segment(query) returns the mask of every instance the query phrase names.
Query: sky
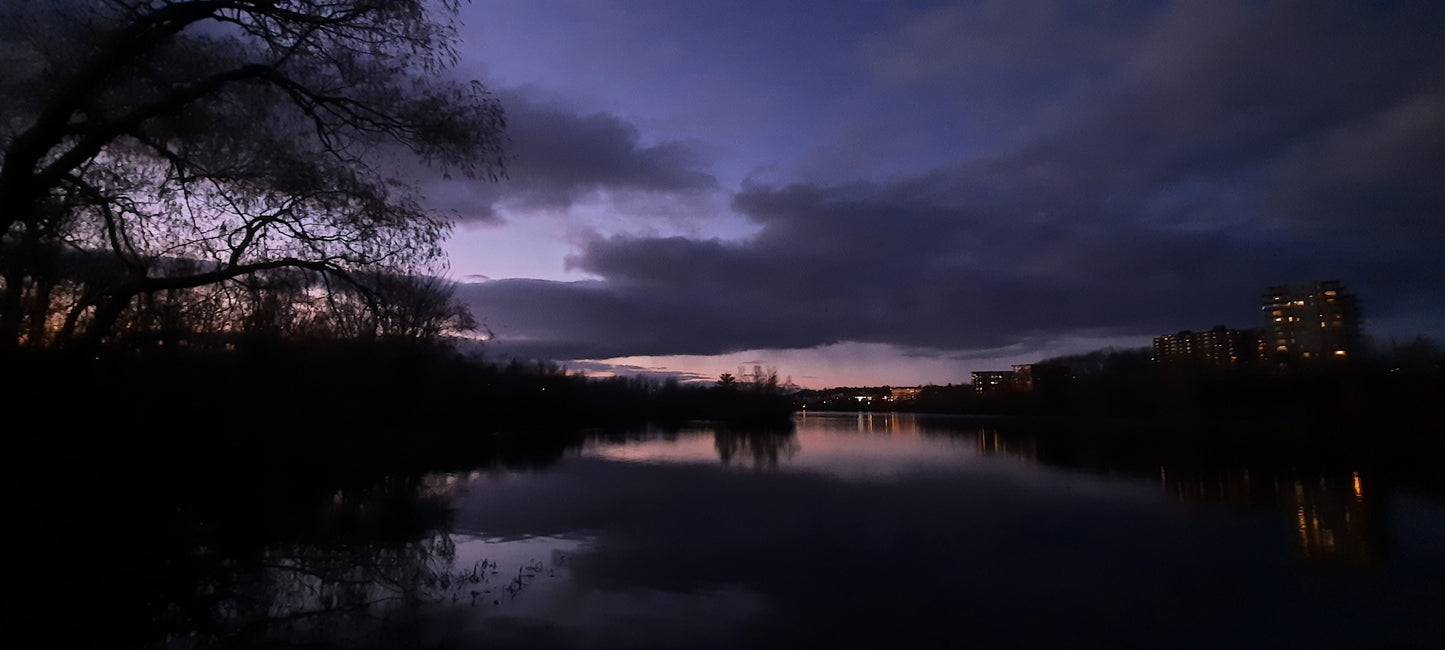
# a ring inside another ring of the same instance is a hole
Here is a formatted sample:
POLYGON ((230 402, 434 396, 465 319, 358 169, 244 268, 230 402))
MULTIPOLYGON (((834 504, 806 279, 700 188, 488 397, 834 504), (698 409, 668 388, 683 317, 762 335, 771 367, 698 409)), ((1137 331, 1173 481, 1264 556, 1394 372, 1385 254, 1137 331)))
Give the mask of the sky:
POLYGON ((508 116, 508 177, 497 183, 433 181, 423 187, 431 205, 451 212, 459 223, 446 247, 459 294, 489 331, 488 356, 550 359, 574 371, 705 379, 761 364, 804 387, 964 383, 973 372, 1107 347, 1146 347, 1154 336, 1189 329, 1260 326, 1259 299, 1267 285, 1339 279, 1360 299, 1366 335, 1379 343, 1422 335, 1445 339, 1445 3, 1435 1, 1041 2, 741 1, 476 0, 461 7, 460 78, 480 80, 501 102, 508 116))

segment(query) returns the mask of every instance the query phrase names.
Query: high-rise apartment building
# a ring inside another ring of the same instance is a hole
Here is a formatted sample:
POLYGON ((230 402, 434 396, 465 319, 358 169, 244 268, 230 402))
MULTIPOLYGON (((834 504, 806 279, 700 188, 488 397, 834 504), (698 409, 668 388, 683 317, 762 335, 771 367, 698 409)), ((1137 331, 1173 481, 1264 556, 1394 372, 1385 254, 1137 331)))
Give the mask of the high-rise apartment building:
POLYGON ((1345 290, 1340 282, 1331 280, 1304 284, 1271 286, 1265 290, 1261 308, 1264 314, 1264 349, 1269 358, 1284 362, 1299 360, 1346 360, 1360 352, 1359 322, 1355 298, 1345 290))
POLYGON ((1152 360, 1159 364, 1178 364, 1207 365, 1223 367, 1242 366, 1254 363, 1261 357, 1261 339, 1258 331, 1229 329, 1221 325, 1202 332, 1183 331, 1154 338, 1152 360))

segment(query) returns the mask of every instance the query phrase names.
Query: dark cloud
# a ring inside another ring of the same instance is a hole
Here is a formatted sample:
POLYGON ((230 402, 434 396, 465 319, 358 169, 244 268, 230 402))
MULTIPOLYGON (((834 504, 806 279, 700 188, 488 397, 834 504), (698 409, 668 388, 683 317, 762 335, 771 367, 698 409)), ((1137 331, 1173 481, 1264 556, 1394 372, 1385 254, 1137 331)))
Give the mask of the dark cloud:
MULTIPOLYGON (((1372 322, 1385 325, 1394 312, 1444 322, 1445 318, 1445 124, 1445 7, 1430 3, 1282 3, 1178 4, 1098 39, 1065 39, 1032 57, 1068 61, 1068 44, 1108 43, 1080 57, 1091 66, 1116 61, 1104 74, 1092 69, 1056 99, 1062 105, 1026 144, 1005 152, 890 181, 746 184, 734 198, 733 208, 761 226, 756 236, 738 241, 661 238, 598 238, 584 245, 571 263, 603 280, 582 283, 494 282, 466 287, 466 294, 489 322, 531 335, 538 349, 562 358, 715 353, 758 348, 806 348, 844 341, 889 343, 921 350, 971 350, 1047 342, 1080 331, 1098 336, 1158 333, 1220 324, 1254 326, 1258 293, 1268 284, 1339 278, 1360 293, 1372 322)), ((906 64, 893 58, 887 69, 900 78, 906 64)), ((635 139, 622 138, 615 149, 636 151, 635 139)))
POLYGON ((785 327, 792 324, 762 310, 753 311, 746 297, 734 296, 700 300, 686 291, 657 292, 638 285, 628 287, 601 281, 567 282, 517 279, 462 285, 457 296, 472 307, 496 337, 489 345, 490 354, 551 359, 599 359, 623 356, 680 354, 708 354, 747 347, 742 341, 776 341, 789 348, 803 348, 815 345, 815 332, 791 332, 785 327))
POLYGON ((695 372, 679 371, 656 367, 610 363, 598 361, 570 361, 565 368, 569 371, 580 371, 592 376, 617 376, 643 379, 657 383, 663 383, 673 381, 681 383, 712 382, 718 377, 695 372))
POLYGON ((619 194, 688 195, 716 190, 716 178, 699 169, 705 164, 696 143, 669 140, 645 145, 637 127, 614 115, 602 112, 583 114, 557 104, 533 98, 527 91, 511 90, 498 95, 507 115, 507 177, 498 183, 433 186, 432 205, 456 211, 463 219, 482 220, 496 219, 499 205, 528 210, 561 210, 605 192, 619 194))

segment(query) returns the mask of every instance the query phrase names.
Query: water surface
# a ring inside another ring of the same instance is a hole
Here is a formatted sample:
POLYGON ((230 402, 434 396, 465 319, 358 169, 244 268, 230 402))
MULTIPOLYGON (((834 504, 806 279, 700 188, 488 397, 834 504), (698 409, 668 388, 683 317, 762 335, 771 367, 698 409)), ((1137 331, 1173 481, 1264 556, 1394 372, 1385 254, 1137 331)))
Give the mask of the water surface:
POLYGON ((29 485, 17 517, 30 531, 11 556, 37 573, 16 620, 87 622, 81 612, 115 615, 119 644, 184 648, 285 646, 340 647, 758 648, 779 647, 1438 647, 1445 631, 1445 510, 1434 484, 1375 467, 1273 460, 1201 461, 1094 446, 1067 423, 982 424, 966 419, 866 413, 800 415, 786 432, 741 431, 704 425, 571 434, 520 453, 476 460, 445 472, 363 478, 323 470, 305 476, 254 469, 138 472, 115 463, 107 473, 56 475, 48 492, 29 485), (94 603, 89 609, 54 609, 53 602, 94 603))
POLYGON ((948 646, 1012 647, 1098 645, 1193 647, 1284 646, 1296 647, 1429 646, 1439 643, 1445 612, 1445 509, 1359 467, 1193 467, 1110 468, 1105 464, 1045 464, 1048 442, 960 420, 889 414, 801 415, 792 434, 743 433, 706 429, 595 437, 541 472, 482 472, 449 478, 459 559, 499 558, 505 569, 530 561, 536 575, 517 594, 455 614, 464 627, 438 626, 451 638, 554 646, 793 647, 818 644, 870 648, 906 640, 948 646))

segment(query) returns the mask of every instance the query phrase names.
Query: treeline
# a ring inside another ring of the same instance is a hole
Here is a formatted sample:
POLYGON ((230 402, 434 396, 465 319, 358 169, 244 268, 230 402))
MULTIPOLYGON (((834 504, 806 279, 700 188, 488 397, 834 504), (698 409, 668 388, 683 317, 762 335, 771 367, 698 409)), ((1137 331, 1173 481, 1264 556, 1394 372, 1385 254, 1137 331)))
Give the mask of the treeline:
POLYGON ((979 393, 972 384, 922 387, 915 395, 893 397, 885 387, 798 392, 799 407, 969 414, 1143 419, 1173 421, 1270 421, 1305 430, 1345 421, 1445 425, 1445 354, 1418 341, 1394 347, 1370 360, 1277 367, 1222 368, 1205 365, 1160 365, 1151 363, 1148 350, 1105 350, 1033 363, 1030 389, 1009 388, 979 393))
POLYGON ((787 394, 765 385, 687 385, 632 378, 591 379, 548 364, 494 363, 459 353, 446 344, 415 339, 365 342, 339 340, 303 342, 269 339, 249 342, 234 351, 181 348, 107 349, 98 353, 24 348, 1 353, 7 439, 14 446, 45 438, 125 439, 132 450, 153 446, 166 449, 234 447, 300 457, 424 453, 484 444, 491 434, 574 431, 583 428, 704 419, 759 425, 786 425, 794 407, 787 394))
MULTIPOLYGON (((476 328, 471 313, 453 299, 454 284, 438 277, 370 271, 337 274, 302 268, 269 268, 192 286, 150 278, 135 281, 115 259, 83 250, 56 251, 42 264, 43 272, 34 272, 11 285, 0 281, 0 289, 13 289, 20 294, 0 315, 8 322, 10 346, 57 348, 136 348, 178 346, 223 350, 256 339, 299 341, 396 339, 401 338, 433 339, 476 328)), ((189 259, 168 258, 145 261, 144 275, 208 276, 217 266, 189 259)))
POLYGON ((1343 422, 1359 422, 1427 424, 1445 422, 1440 396, 1445 394, 1445 358, 1438 353, 1403 347, 1385 350, 1371 358, 1342 363, 1306 363, 1289 366, 1247 366, 1236 368, 1201 365, 1162 365, 1150 363, 1146 351, 1107 352, 1048 360, 1034 366, 1035 388, 1032 395, 1000 395, 1000 406, 1056 414, 1208 421, 1270 420, 1287 429, 1318 430, 1343 422))

